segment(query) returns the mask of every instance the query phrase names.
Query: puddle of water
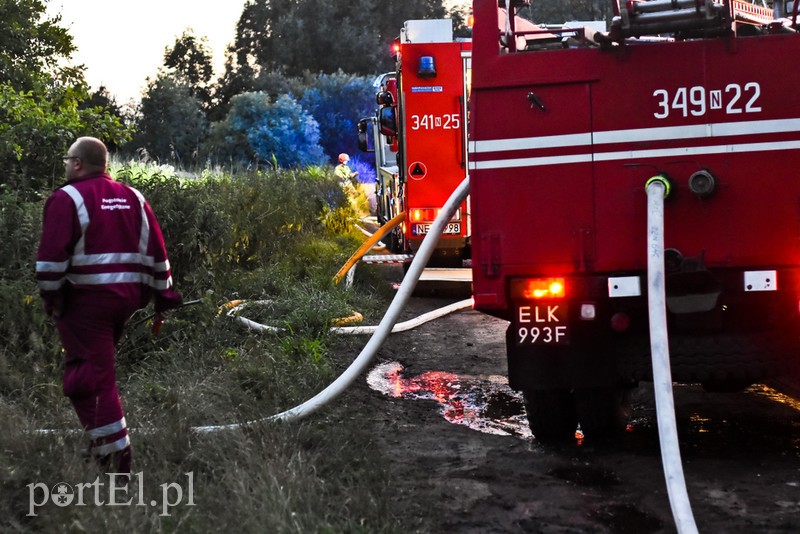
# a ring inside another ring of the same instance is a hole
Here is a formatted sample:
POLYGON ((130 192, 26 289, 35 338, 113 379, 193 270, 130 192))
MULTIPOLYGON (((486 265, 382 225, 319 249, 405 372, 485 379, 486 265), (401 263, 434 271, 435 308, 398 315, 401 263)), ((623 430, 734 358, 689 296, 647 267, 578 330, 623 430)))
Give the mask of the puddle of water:
POLYGON ((755 384, 746 389, 746 391, 755 395, 764 397, 778 403, 784 404, 800 412, 800 401, 797 399, 782 393, 771 387, 760 384, 755 384))
POLYGON ((397 362, 387 362, 375 366, 367 376, 367 382, 372 389, 394 398, 435 400, 439 403, 439 411, 447 421, 489 434, 515 436, 526 439, 533 438, 525 414, 523 396, 509 388, 505 377, 494 375, 481 377, 458 375, 442 371, 433 371, 409 378, 403 376, 403 365, 397 362))

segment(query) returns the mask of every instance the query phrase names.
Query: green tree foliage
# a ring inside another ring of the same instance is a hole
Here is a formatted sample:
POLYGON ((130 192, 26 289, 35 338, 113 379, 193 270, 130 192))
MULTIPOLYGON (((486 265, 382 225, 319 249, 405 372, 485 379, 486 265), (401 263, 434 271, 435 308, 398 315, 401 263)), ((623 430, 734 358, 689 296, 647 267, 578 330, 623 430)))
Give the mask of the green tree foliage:
POLYGON ((168 162, 183 167, 196 164, 202 159, 201 148, 208 133, 208 123, 202 108, 202 103, 193 93, 191 88, 181 80, 171 75, 162 74, 150 83, 142 99, 138 122, 135 127, 137 131, 132 144, 137 151, 142 151, 150 158, 164 163, 168 162))
MULTIPOLYGON (((79 103, 79 109, 85 109, 98 108, 107 110, 110 115, 117 118, 122 125, 133 121, 129 111, 124 111, 122 107, 118 105, 114 96, 109 93, 107 87, 101 85, 98 89, 92 92, 87 99, 79 103)), ((106 141, 108 149, 112 152, 116 152, 119 147, 113 138, 106 141)))
POLYGON ((57 73, 61 61, 69 58, 75 50, 72 38, 66 29, 59 26, 60 16, 49 19, 45 17, 45 2, 38 0, 0 0, 0 79, 17 90, 32 90, 41 82, 40 73, 57 73))
POLYGON ((319 144, 320 139, 319 124, 291 95, 283 95, 273 102, 268 95, 261 93, 246 93, 233 98, 230 110, 225 120, 215 125, 211 138, 211 152, 219 162, 239 166, 253 166, 258 167, 271 166, 290 167, 319 164, 324 161, 323 151, 319 144))
POLYGON ((106 108, 87 104, 89 93, 80 69, 69 65, 70 54, 74 51, 72 38, 65 29, 58 26, 60 17, 49 19, 45 16, 45 4, 38 0, 0 0, 0 163, 4 170, 4 183, 33 192, 54 185, 63 172, 61 157, 74 139, 81 135, 94 135, 113 145, 126 141, 129 135, 121 120, 106 108))
POLYGON ((302 94, 308 82, 303 78, 290 77, 280 71, 268 70, 261 70, 256 78, 243 79, 229 69, 231 64, 227 64, 224 76, 215 87, 215 100, 214 105, 208 114, 209 120, 216 122, 223 119, 230 109, 230 101, 235 95, 251 92, 257 92, 267 94, 273 100, 284 94, 302 94))
POLYGON ((374 90, 371 77, 351 75, 340 71, 333 74, 324 74, 317 76, 314 82, 305 89, 299 103, 311 113, 319 125, 320 135, 320 144, 329 160, 334 161, 337 154, 341 152, 352 154, 357 152, 356 124, 362 118, 374 112, 374 90))
POLYGON ((105 140, 111 144, 128 140, 127 131, 118 118, 112 115, 107 109, 94 107, 81 108, 80 103, 89 98, 85 85, 24 92, 17 91, 8 84, 0 84, 0 164, 4 169, 6 183, 14 187, 36 192, 46 188, 52 189, 63 174, 63 167, 61 158, 75 138, 84 135, 91 135, 105 140))
POLYGON ((212 55, 206 39, 197 37, 188 29, 176 41, 172 48, 166 50, 164 58, 164 66, 171 70, 191 91, 194 96, 203 104, 204 109, 208 109, 211 105, 211 93, 210 84, 213 74, 212 55))
POLYGON ((263 72, 278 71, 295 77, 307 73, 333 73, 341 70, 346 73, 368 75, 394 68, 389 51, 391 43, 398 35, 404 21, 410 19, 441 18, 446 14, 441 0, 410 0, 403 2, 381 2, 377 0, 355 0, 351 2, 332 2, 323 0, 249 0, 245 7, 237 25, 236 37, 228 52, 225 77, 220 81, 220 99, 223 104, 234 95, 256 89, 256 81, 263 72))

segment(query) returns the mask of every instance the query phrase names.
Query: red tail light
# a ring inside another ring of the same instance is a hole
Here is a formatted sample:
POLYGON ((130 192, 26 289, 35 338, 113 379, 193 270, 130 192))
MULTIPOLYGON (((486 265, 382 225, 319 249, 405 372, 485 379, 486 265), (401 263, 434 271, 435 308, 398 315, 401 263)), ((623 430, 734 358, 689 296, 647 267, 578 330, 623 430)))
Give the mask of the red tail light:
POLYGON ((511 290, 511 297, 515 300, 559 299, 565 298, 565 279, 560 277, 552 277, 550 278, 537 278, 516 280, 512 281, 511 290))

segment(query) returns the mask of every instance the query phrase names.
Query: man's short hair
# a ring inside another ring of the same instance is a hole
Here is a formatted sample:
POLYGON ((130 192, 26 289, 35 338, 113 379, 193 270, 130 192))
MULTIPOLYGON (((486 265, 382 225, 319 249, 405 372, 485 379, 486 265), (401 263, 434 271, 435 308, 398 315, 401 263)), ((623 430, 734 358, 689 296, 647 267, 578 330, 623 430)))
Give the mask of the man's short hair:
POLYGON ((108 152, 104 143, 98 139, 93 137, 82 137, 77 140, 78 145, 76 148, 79 156, 86 164, 104 169, 106 168, 108 159, 108 152))

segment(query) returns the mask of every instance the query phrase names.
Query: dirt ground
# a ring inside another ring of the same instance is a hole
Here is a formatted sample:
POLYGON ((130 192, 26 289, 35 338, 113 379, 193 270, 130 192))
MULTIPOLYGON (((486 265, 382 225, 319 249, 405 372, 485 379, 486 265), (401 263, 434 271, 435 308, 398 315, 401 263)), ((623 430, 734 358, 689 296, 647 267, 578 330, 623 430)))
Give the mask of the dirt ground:
MULTIPOLYGON (((392 396, 391 392, 375 390, 363 379, 346 394, 348 404, 380 429, 377 441, 386 458, 392 459, 397 496, 407 511, 407 532, 489 533, 524 532, 549 533, 659 533, 676 531, 662 470, 652 388, 644 384, 637 390, 629 431, 618 441, 592 444, 578 439, 562 446, 545 446, 521 432, 489 433, 449 422, 470 411, 494 420, 524 417, 524 411, 512 392, 498 393, 497 384, 506 373, 504 338, 505 322, 469 310, 458 312, 406 333, 393 334, 380 350, 375 364, 384 366, 371 375, 394 371, 384 382, 416 393, 428 386, 432 391, 426 395, 392 396), (474 405, 448 402, 462 393, 480 391, 493 391, 474 405)), ((800 406, 793 397, 759 385, 737 394, 708 394, 695 385, 674 390, 685 476, 694 517, 700 532, 729 533, 800 532, 800 406)), ((403 314, 407 319, 462 298, 414 298, 403 314)))

